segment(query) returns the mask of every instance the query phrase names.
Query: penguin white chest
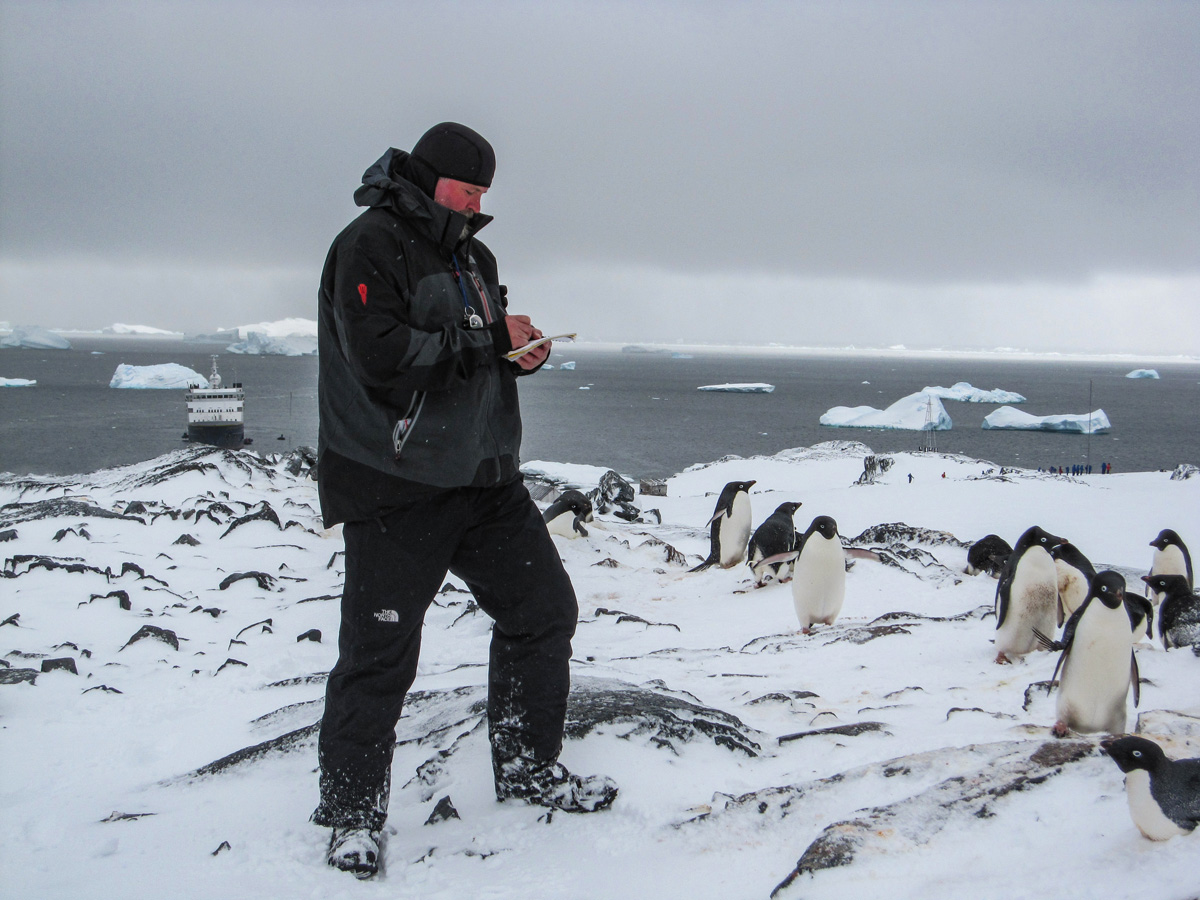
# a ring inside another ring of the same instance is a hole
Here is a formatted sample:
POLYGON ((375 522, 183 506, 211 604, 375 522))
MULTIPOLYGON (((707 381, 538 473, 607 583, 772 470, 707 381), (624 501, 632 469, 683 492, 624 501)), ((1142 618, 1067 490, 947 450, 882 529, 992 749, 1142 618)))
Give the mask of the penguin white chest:
POLYGON ((795 564, 792 585, 794 607, 802 630, 815 623, 832 624, 840 613, 844 601, 846 577, 844 551, 837 536, 827 539, 818 534, 813 534, 806 540, 795 564))
POLYGON ((1132 819, 1144 836, 1152 840, 1161 841, 1187 833, 1165 815, 1151 794, 1149 772, 1142 769, 1134 769, 1126 774, 1126 787, 1127 799, 1132 819))
POLYGON ((732 503, 729 513, 720 520, 719 527, 720 556, 719 563, 724 569, 738 564, 744 559, 751 530, 752 516, 750 499, 746 493, 739 492, 732 503))
POLYGON ((1087 581, 1081 572, 1072 566, 1057 559, 1055 563, 1057 574, 1058 593, 1066 615, 1072 614, 1082 603, 1086 599, 1089 587, 1087 581))
POLYGON ((1126 719, 1126 702, 1130 685, 1132 637, 1128 616, 1123 605, 1111 610, 1098 600, 1092 600, 1079 622, 1062 673, 1057 704, 1058 718, 1076 731, 1117 733, 1124 730, 1126 719))
POLYGON ((1004 654, 1025 655, 1034 648, 1036 641, 1032 629, 1036 628, 1049 636, 1057 629, 1058 574, 1054 560, 1042 547, 1034 547, 1024 552, 1017 564, 1009 590, 1009 597, 1004 621, 997 630, 996 649, 1004 654))
MULTIPOLYGON (((1161 550, 1155 549, 1150 570, 1150 576, 1161 575, 1187 575, 1187 563, 1182 551, 1178 546, 1172 544, 1161 550)), ((1165 593, 1150 590, 1149 597, 1155 605, 1160 604, 1165 597, 1165 593)))

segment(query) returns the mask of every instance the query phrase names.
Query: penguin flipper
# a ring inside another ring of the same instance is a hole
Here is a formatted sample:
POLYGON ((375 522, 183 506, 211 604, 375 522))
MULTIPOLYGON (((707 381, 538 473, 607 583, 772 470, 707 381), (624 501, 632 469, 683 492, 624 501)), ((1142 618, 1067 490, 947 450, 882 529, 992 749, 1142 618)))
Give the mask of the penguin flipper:
POLYGON ((800 551, 791 550, 769 556, 758 561, 757 566, 775 565, 792 561, 798 557, 800 551))
POLYGON ((1061 642, 1053 640, 1048 637, 1035 627, 1032 631, 1038 643, 1043 649, 1051 651, 1061 651, 1066 649, 1066 645, 1061 642))
POLYGON ((1051 683, 1052 683, 1058 680, 1059 673, 1066 661, 1070 650, 1069 646, 1068 648, 1063 649, 1060 655, 1051 678, 1051 683))
POLYGON ((716 564, 717 559, 711 556, 695 567, 688 570, 688 573, 693 573, 706 570, 716 564))
POLYGON ((573 529, 583 537, 588 537, 588 532, 583 523, 583 515, 577 515, 574 519, 572 525, 573 529))
POLYGON ((1056 599, 1056 623, 1059 628, 1063 626, 1065 615, 1064 605, 1061 594, 1059 594, 1056 599))
POLYGON ((1133 691, 1133 695, 1135 708, 1138 707, 1140 700, 1140 675, 1135 653, 1131 650, 1131 678, 1133 691))

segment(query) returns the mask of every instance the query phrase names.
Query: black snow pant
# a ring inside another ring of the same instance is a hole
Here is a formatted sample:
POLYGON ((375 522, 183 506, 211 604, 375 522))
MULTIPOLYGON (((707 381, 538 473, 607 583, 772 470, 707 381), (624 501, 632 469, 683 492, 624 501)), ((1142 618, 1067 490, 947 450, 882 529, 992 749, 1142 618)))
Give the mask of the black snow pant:
POLYGON ((519 480, 498 487, 454 489, 417 499, 378 519, 344 525, 346 566, 337 663, 329 675, 319 739, 320 802, 311 819, 321 826, 381 828, 386 818, 395 730, 405 696, 415 679, 424 616, 449 570, 467 584, 482 610, 494 620, 490 651, 488 719, 494 763, 522 755, 541 760, 556 760, 561 748, 569 684, 569 664, 578 611, 574 590, 540 514, 523 483, 519 480))

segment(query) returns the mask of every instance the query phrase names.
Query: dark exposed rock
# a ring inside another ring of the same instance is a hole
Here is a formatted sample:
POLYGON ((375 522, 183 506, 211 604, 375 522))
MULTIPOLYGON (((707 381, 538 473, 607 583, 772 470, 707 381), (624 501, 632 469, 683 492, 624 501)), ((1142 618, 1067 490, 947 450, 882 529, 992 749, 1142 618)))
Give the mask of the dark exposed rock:
POLYGON ((111 687, 106 684, 102 684, 84 689, 81 693, 85 693, 98 690, 110 693, 120 694, 124 693, 116 688, 111 687))
POLYGON ((652 627, 671 627, 678 631, 680 630, 678 626, 673 623, 657 623, 651 622, 640 617, 617 610, 609 610, 605 608, 597 608, 593 615, 597 617, 602 616, 617 616, 617 624, 628 622, 646 625, 652 627))
POLYGON ((125 515, 147 515, 149 511, 145 504, 141 501, 135 500, 128 503, 123 511, 125 515))
POLYGON ((168 588, 168 583, 152 575, 147 575, 142 567, 130 561, 124 561, 120 573, 113 577, 122 577, 131 572, 137 575, 140 580, 146 579, 154 581, 168 588))
POLYGON ((7 625, 12 625, 20 628, 19 623, 20 613, 14 613, 2 621, 0 621, 0 627, 7 625))
POLYGON ((14 540, 18 537, 18 532, 14 529, 8 529, 0 530, 0 542, 6 542, 14 540))
POLYGON ((78 520, 92 518, 118 519, 146 524, 144 518, 110 511, 82 501, 65 498, 57 498, 27 503, 14 503, 0 506, 0 527, 7 527, 25 522, 60 517, 66 517, 78 520))
POLYGON ((53 671, 60 670, 67 671, 74 675, 78 675, 77 667, 74 658, 68 657, 48 659, 41 660, 41 673, 47 673, 53 671))
POLYGON ((785 735, 778 738, 778 743, 781 744, 813 736, 832 735, 851 737, 870 732, 880 732, 884 734, 889 734, 884 723, 868 721, 813 730, 785 735))
POLYGON ((233 658, 227 658, 218 668, 214 674, 216 674, 228 667, 249 667, 246 662, 233 658))
POLYGON ((610 568, 620 568, 620 563, 611 557, 607 557, 604 559, 592 565, 595 566, 600 566, 610 568))
POLYGON ((329 594, 306 598, 300 600, 296 603, 304 603, 333 600, 340 600, 342 595, 340 594, 329 594))
POLYGON ((1040 681, 1029 684, 1024 693, 1023 709, 1028 711, 1035 701, 1042 697, 1048 697, 1058 682, 1056 681, 1040 681))
POLYGON ((948 532, 918 527, 910 526, 902 522, 875 525, 870 527, 847 542, 852 545, 890 545, 894 543, 908 544, 913 543, 932 545, 947 545, 964 548, 969 545, 948 532))
POLYGON ((852 864, 861 853, 886 852, 888 848, 901 842, 906 846, 927 844, 942 830, 956 822, 995 816, 993 805, 1008 794, 1033 789, 1061 772, 1064 766, 1086 758, 1092 754, 1093 744, 1086 742, 1043 742, 1032 748, 1026 742, 1015 751, 1000 757, 982 769, 948 778, 921 792, 888 805, 867 810, 858 818, 829 825, 806 849, 795 867, 773 891, 771 897, 796 896, 792 889, 801 876, 852 864))
POLYGON ((646 547, 661 548, 665 562, 669 564, 684 567, 688 565, 685 555, 672 545, 652 535, 645 534, 646 539, 638 548, 646 547))
POLYGON ((6 667, 0 669, 0 684, 36 683, 37 676, 41 674, 38 670, 30 668, 16 668, 6 667))
POLYGON ((141 818, 157 815, 154 813, 129 813, 113 811, 109 816, 101 820, 101 823, 112 823, 122 821, 134 821, 141 818))
POLYGON ((314 723, 272 739, 244 748, 197 769, 183 777, 189 779, 220 773, 236 766, 259 760, 268 756, 303 750, 309 751, 314 747, 316 735, 319 731, 319 723, 314 723))
POLYGON ((201 542, 190 534, 184 533, 179 536, 172 544, 176 545, 199 546, 201 542))
POLYGON ((318 643, 322 643, 322 632, 318 629, 315 628, 301 634, 296 638, 297 642, 308 640, 307 641, 318 643))
POLYGON ((201 606, 196 606, 191 611, 192 613, 201 612, 209 615, 215 619, 219 617, 224 611, 219 608, 213 607, 206 608, 201 606))
POLYGON ((251 624, 240 629, 235 638, 240 638, 242 634, 256 627, 262 626, 262 633, 272 633, 273 619, 268 618, 251 624))
POLYGON ((460 815, 450 799, 449 795, 444 795, 437 803, 424 824, 430 825, 451 819, 461 819, 460 815))
POLYGON ((222 841, 214 851, 210 854, 215 857, 223 851, 231 850, 231 844, 227 841, 222 841))
POLYGON ((345 557, 345 551, 335 551, 331 556, 326 566, 327 569, 332 569, 338 557, 340 556, 345 557))
POLYGON ((55 542, 59 542, 65 538, 68 534, 80 537, 86 540, 91 540, 91 535, 87 532, 85 527, 81 526, 77 529, 73 528, 67 528, 59 530, 54 536, 52 540, 55 542))
POLYGON ((608 470, 601 477, 597 488, 588 495, 591 500, 596 511, 602 513, 608 513, 613 505, 632 504, 635 499, 635 492, 632 486, 613 470, 608 470))
POLYGON ((157 640, 169 645, 175 650, 179 650, 179 639, 173 631, 150 625, 144 625, 119 649, 123 650, 139 641, 146 639, 157 640))
POLYGON ((271 506, 264 501, 262 507, 257 511, 235 519, 220 537, 223 538, 227 536, 237 528, 255 521, 264 521, 272 523, 278 528, 282 529, 279 518, 271 506))
POLYGON ((317 464, 317 453, 314 447, 303 445, 295 448, 285 457, 282 464, 285 470, 290 474, 297 477, 308 471, 314 477, 317 464))
POLYGON ((887 625, 871 625, 852 628, 826 642, 830 644, 846 641, 856 644, 863 644, 877 638, 905 634, 911 634, 910 630, 901 624, 891 624, 887 625))
POLYGON ((120 608, 127 611, 131 610, 131 601, 127 592, 123 590, 116 590, 103 595, 99 594, 92 594, 87 602, 90 603, 98 599, 104 599, 113 598, 117 599, 120 608))
POLYGON ((979 707, 963 708, 965 707, 953 707, 948 710, 946 714, 946 720, 949 720, 952 715, 956 713, 971 712, 979 713, 990 716, 997 719, 1016 719, 1016 716, 1009 714, 998 712, 987 711, 979 707))
POLYGON ((268 592, 274 590, 275 578, 271 574, 255 571, 254 572, 236 573, 229 575, 220 582, 219 589, 226 590, 232 585, 244 579, 255 579, 260 589, 268 592))
POLYGON ((72 574, 79 574, 90 573, 102 575, 107 579, 113 576, 110 569, 103 569, 83 563, 79 558, 61 557, 52 557, 33 554, 18 554, 6 560, 5 569, 6 574, 14 577, 29 573, 37 569, 43 569, 49 571, 64 570, 72 574))
POLYGON ((789 703, 796 700, 802 700, 810 698, 818 698, 819 695, 813 692, 800 690, 802 691, 773 692, 763 695, 753 700, 747 702, 747 705, 755 705, 778 702, 781 703, 789 703))

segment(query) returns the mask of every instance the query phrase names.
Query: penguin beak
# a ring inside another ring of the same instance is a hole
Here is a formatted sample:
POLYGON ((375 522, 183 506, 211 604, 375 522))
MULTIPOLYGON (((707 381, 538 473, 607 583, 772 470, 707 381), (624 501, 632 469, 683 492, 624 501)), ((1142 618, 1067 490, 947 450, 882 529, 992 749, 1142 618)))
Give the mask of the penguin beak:
POLYGON ((1148 585, 1150 584, 1152 580, 1151 576, 1141 576, 1141 580, 1147 584, 1148 585))

